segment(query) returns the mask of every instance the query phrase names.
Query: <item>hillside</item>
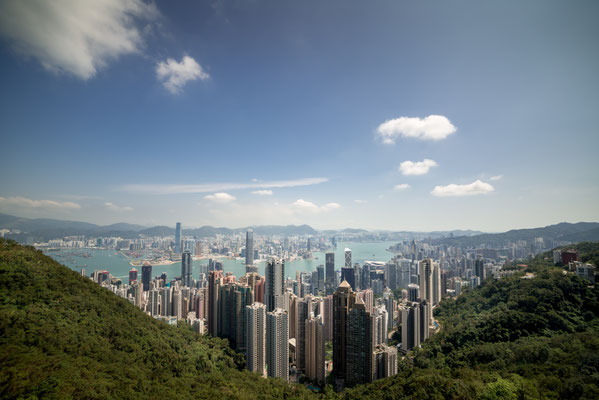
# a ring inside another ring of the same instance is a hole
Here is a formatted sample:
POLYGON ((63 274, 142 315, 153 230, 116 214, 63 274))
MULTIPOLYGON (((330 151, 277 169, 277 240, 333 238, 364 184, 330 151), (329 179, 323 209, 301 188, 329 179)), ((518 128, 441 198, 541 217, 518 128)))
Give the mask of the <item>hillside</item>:
POLYGON ((515 242, 521 240, 531 241, 539 237, 546 239, 569 242, 599 240, 599 223, 591 222, 567 223, 566 222, 539 228, 511 230, 503 233, 487 234, 483 234, 471 236, 463 236, 451 238, 446 238, 435 240, 434 244, 444 244, 453 246, 470 247, 476 247, 482 245, 486 245, 494 247, 502 247, 508 242, 515 242))
POLYGON ((0 398, 108 398, 262 398, 277 397, 302 398, 311 394, 300 387, 292 387, 279 380, 267 380, 243 370, 244 359, 230 349, 223 340, 199 336, 185 326, 176 327, 154 320, 123 299, 29 247, 23 247, 0 238, 0 387, 0 398))

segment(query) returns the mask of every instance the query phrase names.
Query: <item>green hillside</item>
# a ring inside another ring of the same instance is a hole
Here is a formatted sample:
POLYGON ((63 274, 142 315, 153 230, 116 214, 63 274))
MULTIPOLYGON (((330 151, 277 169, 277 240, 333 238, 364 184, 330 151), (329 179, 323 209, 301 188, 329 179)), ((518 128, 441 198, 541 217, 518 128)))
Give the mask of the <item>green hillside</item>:
POLYGON ((223 340, 199 336, 184 326, 176 327, 154 320, 126 301, 30 247, 24 247, 0 238, 0 398, 7 398, 239 398, 304 397, 311 394, 302 388, 289 386, 283 381, 262 378, 243 370, 244 360, 230 349, 223 340))

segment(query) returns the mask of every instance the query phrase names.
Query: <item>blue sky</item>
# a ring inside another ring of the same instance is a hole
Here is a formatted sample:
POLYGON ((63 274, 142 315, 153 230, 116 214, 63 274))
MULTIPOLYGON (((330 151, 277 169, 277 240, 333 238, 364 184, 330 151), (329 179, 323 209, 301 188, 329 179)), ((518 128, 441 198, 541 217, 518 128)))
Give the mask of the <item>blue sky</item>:
POLYGON ((245 225, 307 223, 315 227, 425 230, 466 228, 494 231, 547 225, 555 222, 599 221, 598 113, 599 107, 599 4, 595 1, 538 1, 516 2, 444 1, 310 2, 273 1, 155 2, 103 0, 94 4, 66 1, 0 1, 0 129, 2 141, 0 148, 0 212, 26 216, 82 220, 102 224, 124 221, 148 225, 181 222, 188 226, 214 225, 236 227, 245 225))

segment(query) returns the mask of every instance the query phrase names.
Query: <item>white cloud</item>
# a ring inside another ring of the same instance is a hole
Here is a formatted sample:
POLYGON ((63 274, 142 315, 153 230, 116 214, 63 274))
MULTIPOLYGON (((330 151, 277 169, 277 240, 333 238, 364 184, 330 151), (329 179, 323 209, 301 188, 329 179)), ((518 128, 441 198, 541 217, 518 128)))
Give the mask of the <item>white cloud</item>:
POLYGON ((141 0, 103 0, 99 1, 61 0, 44 1, 40 0, 29 0, 25 1, 13 0, 0 2, 0 33, 11 41, 16 51, 26 56, 35 58, 48 70, 72 74, 79 78, 86 80, 92 78, 100 68, 105 67, 109 61, 126 54, 139 53, 143 45, 142 33, 137 26, 137 22, 155 20, 160 14, 153 3, 147 3, 141 0))
POLYGON ((425 159, 422 161, 415 162, 411 161, 405 161, 400 164, 399 170, 402 174, 407 176, 412 175, 423 175, 429 172, 430 168, 438 166, 438 164, 433 160, 429 159, 425 159))
POLYGON ((199 79, 204 80, 209 78, 209 74, 205 72, 201 65, 196 62, 192 57, 186 55, 182 59, 180 63, 170 57, 165 61, 159 62, 156 67, 156 73, 158 78, 162 83, 165 88, 173 94, 179 93, 183 87, 187 82, 199 79))
POLYGON ((353 201, 357 204, 366 204, 367 202, 368 201, 364 200, 357 199, 353 201))
POLYGON ((492 181, 497 181, 502 179, 503 177, 503 175, 495 175, 497 176, 493 176, 488 179, 492 181))
POLYGON ((340 204, 333 202, 328 203, 321 206, 319 206, 312 202, 301 199, 299 199, 291 204, 291 207, 298 211, 321 212, 325 212, 340 208, 340 204))
POLYGON ((273 191, 271 190, 255 190, 257 191, 252 191, 252 195, 253 194, 264 196, 268 196, 273 195, 273 191))
POLYGON ((385 121, 377 129, 377 134, 385 144, 394 144, 398 137, 414 138, 424 140, 433 140, 435 141, 443 139, 457 131, 456 127, 445 116, 437 115, 430 115, 424 118, 412 117, 402 117, 385 121))
POLYGON ((433 195, 439 197, 457 197, 474 195, 485 194, 489 193, 495 190, 491 184, 477 180, 470 184, 460 185, 456 184, 452 184, 444 186, 436 186, 431 193, 433 195))
POLYGON ((280 181, 257 182, 247 183, 222 183, 200 184, 178 185, 170 185, 152 184, 148 185, 140 184, 132 184, 123 186, 121 189, 125 191, 132 192, 155 194, 173 194, 196 193, 203 193, 229 190, 248 189, 263 189, 282 188, 304 186, 313 185, 327 182, 328 178, 303 178, 303 179, 280 181))
POLYGON ((129 206, 119 206, 111 202, 105 202, 105 204, 104 204, 109 210, 117 212, 124 212, 133 211, 133 208, 129 206))
POLYGON ((216 203, 224 204, 229 203, 230 203, 236 200, 237 199, 233 196, 227 193, 222 192, 218 192, 213 194, 204 196, 204 199, 212 201, 216 203))
POLYGON ((51 200, 35 200, 23 197, 16 196, 18 197, 0 197, 0 205, 13 206, 29 208, 43 209, 47 208, 58 209, 79 209, 82 207, 78 204, 70 201, 64 202, 59 202, 51 200))
POLYGON ((401 184, 399 184, 394 186, 393 190, 396 191, 402 191, 410 188, 410 185, 405 183, 401 184))

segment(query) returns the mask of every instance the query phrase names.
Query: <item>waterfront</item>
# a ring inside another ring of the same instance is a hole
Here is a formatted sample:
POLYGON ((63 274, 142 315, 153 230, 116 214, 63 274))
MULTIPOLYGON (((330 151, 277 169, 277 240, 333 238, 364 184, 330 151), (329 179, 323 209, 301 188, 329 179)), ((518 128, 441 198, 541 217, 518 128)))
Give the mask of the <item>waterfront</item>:
MULTIPOLYGON (((131 260, 115 250, 85 248, 87 249, 62 249, 45 253, 59 262, 76 271, 85 268, 88 275, 95 270, 107 270, 114 276, 127 282, 129 269, 133 268, 130 264, 131 260), (87 253, 90 256, 82 256, 87 253)), ((385 250, 396 242, 391 241, 383 242, 339 242, 336 249, 332 250, 335 254, 335 265, 337 270, 344 265, 344 251, 346 247, 352 249, 352 263, 357 262, 361 264, 365 261, 388 261, 393 257, 393 253, 385 250)), ((294 279, 297 272, 310 272, 315 270, 318 265, 324 265, 326 255, 322 252, 313 252, 313 259, 299 259, 286 262, 286 270, 285 275, 294 279)), ((214 258, 223 263, 224 272, 231 272, 238 278, 245 273, 245 265, 242 259, 215 256, 214 258)), ((153 265, 152 275, 156 276, 165 272, 170 279, 181 275, 181 262, 175 262, 169 265, 153 265)), ((261 260, 258 264, 259 274, 264 275, 265 260, 261 260)), ((207 265, 207 259, 193 261, 193 266, 207 265)), ((200 268, 193 268, 193 274, 195 278, 199 277, 200 268)))

